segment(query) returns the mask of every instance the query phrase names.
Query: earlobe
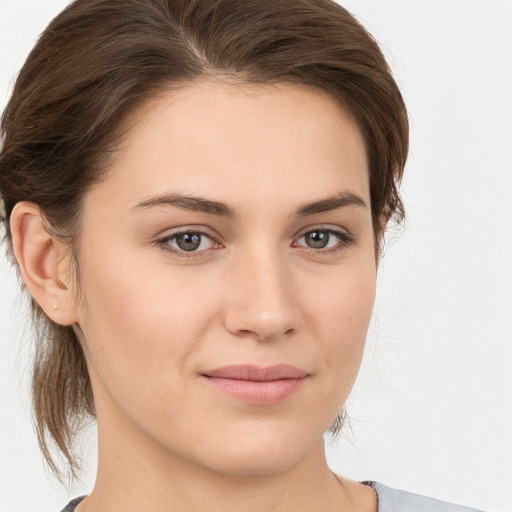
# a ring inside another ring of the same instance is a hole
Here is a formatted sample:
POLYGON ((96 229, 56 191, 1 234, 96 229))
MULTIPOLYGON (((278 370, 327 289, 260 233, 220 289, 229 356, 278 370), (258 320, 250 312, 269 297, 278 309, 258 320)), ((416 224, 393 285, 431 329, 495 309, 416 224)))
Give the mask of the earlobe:
POLYGON ((19 266, 22 278, 32 295, 50 319, 61 325, 70 325, 76 323, 76 312, 75 303, 72 291, 66 284, 67 278, 61 274, 63 245, 61 241, 56 240, 55 233, 49 228, 48 223, 44 220, 39 206, 34 203, 24 201, 17 203, 11 214, 10 224, 14 254, 19 266))

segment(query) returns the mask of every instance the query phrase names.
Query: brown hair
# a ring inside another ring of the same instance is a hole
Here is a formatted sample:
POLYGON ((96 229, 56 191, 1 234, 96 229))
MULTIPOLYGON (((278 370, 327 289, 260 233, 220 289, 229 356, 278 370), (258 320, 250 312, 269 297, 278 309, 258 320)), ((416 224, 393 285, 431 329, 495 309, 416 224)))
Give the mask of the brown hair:
MULTIPOLYGON (((369 158, 371 207, 376 241, 381 242, 380 216, 385 212, 400 222, 405 214, 398 190, 408 150, 408 121, 403 99, 377 43, 352 15, 332 0, 75 0, 51 22, 38 41, 21 70, 2 118, 1 131, 3 145, 0 156, 0 191, 5 204, 5 227, 10 244, 9 217, 17 201, 37 202, 53 229, 65 235, 74 249, 79 238, 81 201, 86 190, 95 184, 108 169, 108 156, 116 146, 123 121, 141 102, 164 90, 214 75, 249 84, 288 83, 305 84, 328 91, 355 120, 365 140, 369 158)), ((41 449, 52 471, 61 476, 50 449, 54 443, 68 461, 73 476, 80 467, 73 443, 85 419, 94 417, 94 402, 83 353, 72 327, 58 325, 50 321, 33 298, 32 308, 38 341, 32 384, 35 423, 41 449)))

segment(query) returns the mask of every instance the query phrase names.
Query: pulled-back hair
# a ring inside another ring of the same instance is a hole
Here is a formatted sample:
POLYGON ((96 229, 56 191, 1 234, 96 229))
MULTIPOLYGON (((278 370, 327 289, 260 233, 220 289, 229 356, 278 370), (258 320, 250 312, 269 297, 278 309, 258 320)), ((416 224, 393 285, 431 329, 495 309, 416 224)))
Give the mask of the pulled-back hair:
MULTIPOLYGON (((121 136, 125 119, 144 101, 158 93, 214 76, 246 84, 288 83, 313 86, 328 91, 354 120, 364 139, 368 155, 371 205, 375 240, 381 241, 382 214, 401 222, 404 212, 398 190, 408 150, 408 120, 402 97, 377 43, 350 13, 332 0, 76 0, 54 19, 39 38, 19 74, 1 122, 0 191, 5 207, 3 222, 7 235, 8 251, 12 251, 9 218, 16 203, 27 200, 38 204, 54 231, 66 237, 73 248, 79 239, 81 203, 85 192, 107 173, 109 157, 121 136)), ((74 442, 85 420, 95 417, 94 401, 83 352, 72 327, 53 324, 34 299, 30 299, 37 336, 37 349, 32 382, 35 425, 41 449, 51 469, 60 476, 51 448, 55 444, 68 461, 73 476, 79 468, 74 442)))

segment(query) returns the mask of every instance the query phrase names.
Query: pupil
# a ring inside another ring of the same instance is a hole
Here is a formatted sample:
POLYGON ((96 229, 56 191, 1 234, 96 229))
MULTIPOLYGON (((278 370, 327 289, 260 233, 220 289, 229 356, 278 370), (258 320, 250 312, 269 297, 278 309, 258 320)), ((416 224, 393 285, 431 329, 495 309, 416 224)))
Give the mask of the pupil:
POLYGON ((307 245, 312 248, 324 248, 328 244, 329 240, 329 233, 326 231, 322 231, 313 231, 307 234, 305 238, 307 245))
POLYGON ((196 249, 200 246, 201 240, 201 235, 198 233, 185 233, 177 235, 176 240, 178 246, 183 250, 188 251, 192 251, 196 249))

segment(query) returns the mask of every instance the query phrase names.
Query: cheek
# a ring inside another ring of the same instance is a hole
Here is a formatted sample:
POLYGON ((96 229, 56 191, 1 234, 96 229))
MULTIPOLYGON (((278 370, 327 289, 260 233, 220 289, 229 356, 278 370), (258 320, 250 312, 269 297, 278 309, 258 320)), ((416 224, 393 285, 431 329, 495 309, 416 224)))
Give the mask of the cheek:
POLYGON ((306 322, 313 330, 311 335, 316 344, 322 371, 329 383, 325 388, 327 401, 329 398, 328 393, 332 393, 337 397, 338 405, 343 405, 357 375, 361 362, 375 298, 376 269, 370 260, 366 265, 358 265, 340 270, 329 278, 329 282, 320 289, 312 288, 306 291, 307 303, 304 307, 307 317, 306 322))
POLYGON ((338 269, 333 272, 328 272, 318 280, 316 286, 310 284, 305 287, 301 294, 305 301, 303 308, 308 316, 308 323, 314 324, 324 333, 323 337, 359 343, 361 336, 365 336, 371 316, 375 298, 376 284, 376 273, 375 266, 370 263, 366 264, 360 263, 338 269))
POLYGON ((200 281, 185 272, 166 272, 162 266, 150 265, 125 256, 117 258, 113 255, 94 265, 88 264, 83 269, 83 286, 85 298, 85 307, 81 313, 80 324, 84 333, 88 350, 88 358, 94 372, 98 374, 104 386, 117 393, 128 394, 133 392, 130 388, 145 385, 138 391, 150 393, 155 387, 171 385, 179 376, 190 352, 196 347, 211 319, 215 302, 200 281))

